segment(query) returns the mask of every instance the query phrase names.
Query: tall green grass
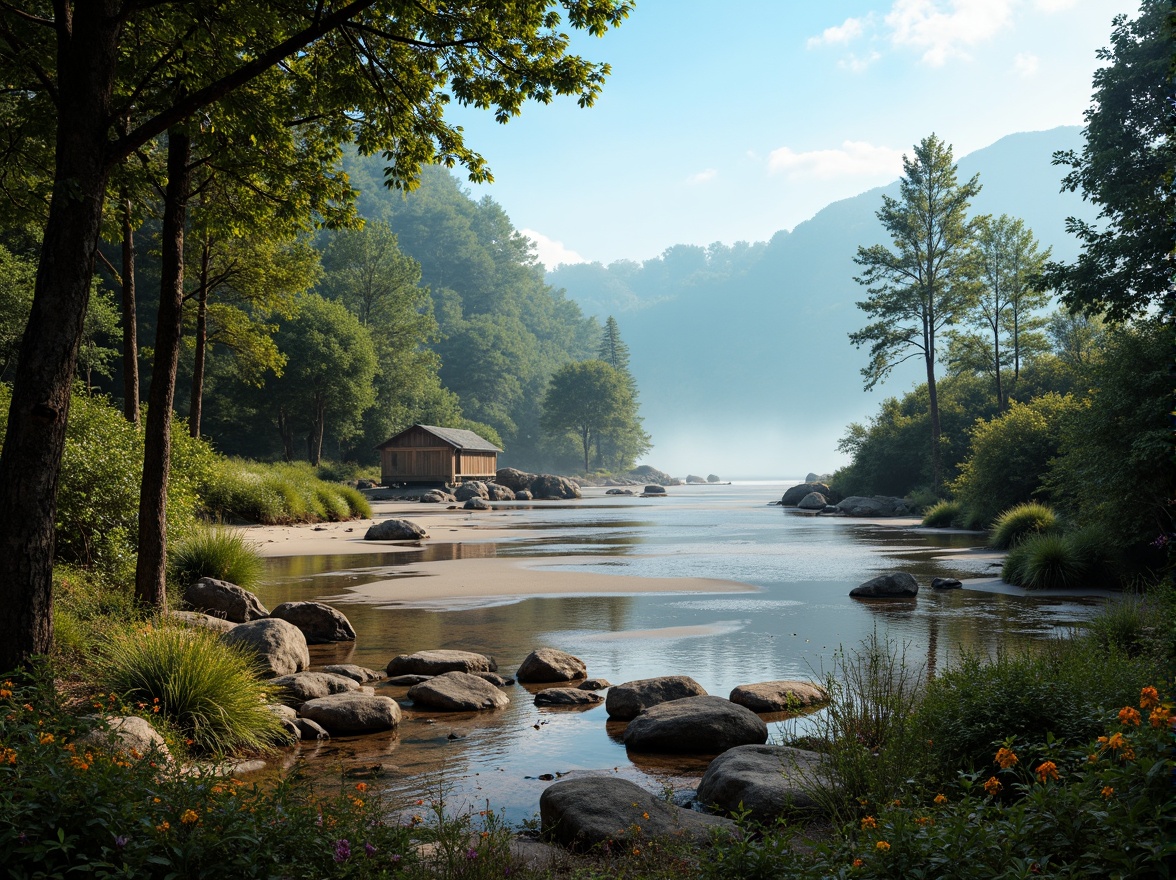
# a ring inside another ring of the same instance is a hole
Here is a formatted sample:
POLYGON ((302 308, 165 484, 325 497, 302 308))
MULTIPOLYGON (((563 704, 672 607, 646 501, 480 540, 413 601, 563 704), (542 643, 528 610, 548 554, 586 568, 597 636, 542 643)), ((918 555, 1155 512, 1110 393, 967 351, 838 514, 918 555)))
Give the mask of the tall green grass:
POLYGON ((202 499, 206 515, 218 519, 269 524, 285 524, 299 522, 337 521, 371 516, 371 509, 366 497, 352 487, 320 479, 309 463, 281 463, 267 464, 228 458, 220 460, 202 499))
POLYGON ((265 707, 272 696, 269 688, 257 678, 254 660, 240 650, 224 643, 216 634, 202 629, 163 625, 142 631, 122 633, 99 648, 96 659, 97 680, 105 690, 117 694, 129 704, 158 709, 158 715, 177 730, 198 754, 222 755, 243 750, 266 750, 285 736, 278 718, 265 707))
POLYGON ((922 525, 928 527, 953 527, 962 513, 962 505, 958 502, 953 501, 941 500, 926 509, 923 516, 922 525))
POLYGON ((173 583, 182 588, 204 577, 228 581, 248 590, 253 590, 260 580, 264 567, 263 561, 255 546, 249 542, 241 530, 223 527, 210 527, 199 531, 175 547, 170 553, 169 570, 173 583))
POLYGON ((1103 535, 1096 529, 1088 528, 1068 533, 1051 532, 1043 533, 1031 533, 1010 549, 1002 567, 1002 579, 1009 583, 1032 589, 1056 589, 1101 588, 1113 586, 1116 579, 1114 568, 1114 557, 1103 535))
POLYGON ((1011 508, 999 515, 993 524, 993 530, 988 543, 996 549, 1009 549, 1029 535, 1052 532, 1058 528, 1057 516, 1051 508, 1039 503, 1026 503, 1011 508))

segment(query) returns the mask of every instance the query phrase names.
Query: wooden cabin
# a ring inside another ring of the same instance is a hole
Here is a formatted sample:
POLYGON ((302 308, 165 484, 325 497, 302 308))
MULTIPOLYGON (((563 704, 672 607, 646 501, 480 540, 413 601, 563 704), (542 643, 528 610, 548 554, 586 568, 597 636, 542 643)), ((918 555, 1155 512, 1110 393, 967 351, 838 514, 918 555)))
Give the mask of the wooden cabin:
POLYGON ((399 433, 378 446, 381 454, 382 484, 389 485, 400 483, 442 483, 453 484, 468 480, 493 479, 497 470, 497 454, 502 450, 472 431, 417 424, 399 433))

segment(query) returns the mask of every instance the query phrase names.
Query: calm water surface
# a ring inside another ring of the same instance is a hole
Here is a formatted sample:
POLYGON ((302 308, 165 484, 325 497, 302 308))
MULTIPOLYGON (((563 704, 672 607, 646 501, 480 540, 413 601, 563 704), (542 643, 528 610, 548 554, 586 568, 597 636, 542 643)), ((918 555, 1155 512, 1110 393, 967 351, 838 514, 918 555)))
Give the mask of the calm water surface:
MULTIPOLYGON (((420 552, 272 558, 259 596, 265 604, 314 599, 340 606, 358 632, 355 644, 311 647, 313 665, 350 661, 382 671, 393 655, 427 649, 454 648, 491 654, 507 676, 535 646, 559 647, 586 660, 589 675, 616 683, 659 675, 690 674, 712 694, 725 695, 736 685, 772 679, 819 677, 839 647, 854 647, 874 631, 904 646, 909 659, 940 669, 963 649, 992 653, 1002 647, 1018 648, 1065 631, 1089 617, 1096 606, 1091 600, 1019 595, 983 587, 936 593, 928 588, 931 577, 992 578, 998 574, 991 556, 978 552, 979 535, 927 533, 836 518, 810 517, 770 505, 791 483, 764 483, 670 488, 668 498, 591 497, 564 504, 519 505, 470 515, 487 529, 516 528, 517 537, 480 539, 463 530, 461 543, 447 543, 439 530, 420 552), (527 558, 535 565, 607 575, 714 578, 747 584, 747 592, 538 597, 444 606, 364 604, 348 588, 388 578, 421 576, 416 563, 473 557, 527 558), (909 570, 925 586, 915 601, 864 602, 848 598, 848 590, 879 572, 909 570)), ((377 690, 401 701, 406 717, 396 733, 304 744, 289 752, 284 763, 310 769, 324 781, 362 774, 399 806, 442 792, 454 808, 491 806, 516 823, 535 814, 546 777, 605 769, 655 790, 693 787, 707 760, 629 755, 619 740, 624 725, 609 724, 603 706, 586 710, 538 709, 524 686, 510 686, 511 706, 491 713, 423 713, 412 710, 402 687, 377 690)), ((776 739, 806 723, 801 719, 769 724, 776 739)), ((424 506, 410 517, 427 527, 436 509, 424 506)))

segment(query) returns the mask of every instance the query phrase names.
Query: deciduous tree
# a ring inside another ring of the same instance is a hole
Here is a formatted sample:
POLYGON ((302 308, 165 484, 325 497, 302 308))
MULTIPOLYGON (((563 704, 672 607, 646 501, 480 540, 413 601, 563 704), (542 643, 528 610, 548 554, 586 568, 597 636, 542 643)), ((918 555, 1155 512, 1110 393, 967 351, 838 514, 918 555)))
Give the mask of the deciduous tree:
POLYGON ((567 365, 554 373, 542 403, 541 426, 550 434, 574 433, 581 446, 585 471, 590 470, 590 452, 598 437, 610 432, 620 436, 633 431, 642 434, 635 401, 622 374, 601 360, 590 360, 567 365))
POLYGON ((900 181, 900 199, 885 195, 877 216, 892 239, 892 248, 879 244, 859 248, 854 261, 865 270, 854 280, 867 288, 869 296, 857 304, 874 322, 849 336, 855 346, 870 345, 871 361, 862 371, 868 390, 886 378, 897 365, 917 356, 924 362, 928 386, 932 461, 932 484, 937 490, 942 484, 940 445, 941 430, 936 385, 937 344, 940 330, 960 320, 975 300, 971 249, 975 227, 967 215, 970 201, 980 190, 978 175, 959 184, 951 147, 932 134, 915 146, 913 156, 903 156, 904 175, 900 181))

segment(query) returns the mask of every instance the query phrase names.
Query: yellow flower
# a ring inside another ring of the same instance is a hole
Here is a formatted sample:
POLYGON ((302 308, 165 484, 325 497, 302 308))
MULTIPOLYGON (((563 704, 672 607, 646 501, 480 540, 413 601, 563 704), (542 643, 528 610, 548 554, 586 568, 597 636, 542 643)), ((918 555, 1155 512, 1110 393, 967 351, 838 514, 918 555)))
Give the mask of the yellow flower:
POLYGON ((170 830, 170 823, 166 820, 155 826, 156 830, 161 833, 165 833, 170 830))
POLYGON ((196 823, 200 820, 198 815, 193 809, 186 809, 181 815, 180 819, 181 823, 187 825, 196 823))
POLYGON ((1149 709, 1159 705, 1159 694, 1155 687, 1150 686, 1142 688, 1140 698, 1140 708, 1145 709, 1149 709))
POLYGON ((999 780, 994 776, 993 776, 983 784, 983 788, 989 796, 995 796, 1002 790, 1003 786, 999 780))
POLYGON ((54 734, 48 733, 43 733, 39 735, 39 743, 43 745, 52 744, 55 740, 54 734))
POLYGON ((357 808, 361 808, 364 806, 364 802, 362 798, 356 797, 351 800, 353 806, 357 808))
POLYGON ((1059 776, 1055 762, 1049 761, 1045 761, 1036 768, 1035 772, 1040 782, 1044 784, 1048 780, 1059 781, 1059 776))
POLYGON ((1114 788, 1110 786, 1106 786, 1101 790, 1101 794, 1104 798, 1109 799, 1114 796, 1114 788))
POLYGON ((876 842, 875 846, 878 851, 885 852, 890 850, 891 846, 888 842, 881 840, 876 842))
POLYGON ((994 761, 997 764, 1003 769, 1007 769, 1017 764, 1019 760, 1016 754, 1010 749, 1006 747, 1002 747, 997 752, 994 761))
POLYGON ((864 830, 877 828, 877 820, 872 816, 867 816, 861 819, 861 828, 864 830))
POLYGON ((0 699, 4 699, 11 698, 12 692, 9 688, 5 687, 6 688, 0 688, 0 699))
POLYGON ((948 798, 944 794, 940 793, 935 797, 933 802, 937 805, 942 806, 948 802, 948 798))
POLYGON ((1165 707, 1156 707, 1151 712, 1149 716, 1149 723, 1154 727, 1159 728, 1164 726, 1169 722, 1171 714, 1171 710, 1165 707))
POLYGON ((1118 716, 1120 724, 1127 725, 1139 726, 1141 722, 1140 712, 1136 709, 1132 707, 1124 707, 1119 711, 1118 716))
POLYGON ((1107 744, 1112 751, 1116 751, 1130 747, 1130 742, 1122 733, 1116 732, 1109 737, 1107 744))
POLYGON ((87 771, 90 765, 83 759, 75 756, 70 758, 72 766, 73 766, 80 771, 87 771))
POLYGON ((9 748, 0 749, 0 764, 4 764, 15 765, 17 762, 17 752, 13 749, 9 748))

